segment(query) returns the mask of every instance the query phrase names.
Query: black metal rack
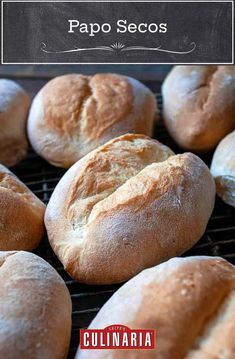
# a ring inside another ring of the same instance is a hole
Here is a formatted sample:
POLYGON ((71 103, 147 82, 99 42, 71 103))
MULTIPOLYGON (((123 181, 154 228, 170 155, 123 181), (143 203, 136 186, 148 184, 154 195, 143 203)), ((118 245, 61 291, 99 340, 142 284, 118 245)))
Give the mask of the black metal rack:
MULTIPOLYGON (((89 286, 78 283, 71 279, 68 274, 64 271, 63 267, 51 249, 46 237, 43 242, 35 252, 49 262, 58 272, 64 280, 70 292, 73 304, 72 329, 72 333, 69 358, 74 358, 75 353, 79 343, 79 329, 87 327, 102 306, 121 285, 101 286, 89 286)), ((208 224, 206 232, 198 243, 188 252, 183 255, 216 255, 224 257, 235 265, 235 209, 225 204, 217 197, 214 211, 208 224)), ((30 150, 27 158, 11 170, 45 203, 47 203, 57 183, 65 171, 50 165, 30 150)), ((161 120, 156 126, 154 137, 171 148, 177 153, 182 152, 176 145, 169 136, 161 120)), ((209 166, 212 157, 212 153, 200 156, 209 166)), ((154 91, 159 90, 161 84, 157 83, 148 84, 154 91)), ((157 94, 158 105, 161 113, 162 103, 162 99, 160 93, 157 94)))

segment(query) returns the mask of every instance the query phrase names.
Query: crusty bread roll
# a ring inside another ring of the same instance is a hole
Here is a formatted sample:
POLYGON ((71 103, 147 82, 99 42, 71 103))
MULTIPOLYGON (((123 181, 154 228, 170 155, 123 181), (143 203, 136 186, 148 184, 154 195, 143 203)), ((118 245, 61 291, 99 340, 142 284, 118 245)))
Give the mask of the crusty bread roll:
POLYGON ((175 66, 165 80, 162 88, 164 105, 163 108, 165 124, 170 134, 177 143, 182 147, 189 150, 200 151, 206 151, 214 148, 223 137, 235 128, 235 66, 175 66))
POLYGON ((89 329, 102 329, 110 325, 121 324, 133 329, 156 329, 155 349, 151 350, 81 350, 77 352, 76 359, 113 359, 125 358, 132 359, 146 358, 163 359, 234 359, 235 347, 235 268, 221 257, 199 257, 174 258, 153 268, 145 270, 121 287, 102 308, 90 325, 89 329))
POLYGON ((68 168, 82 157, 100 145, 117 136, 130 132, 151 135, 156 109, 156 102, 153 93, 139 81, 129 77, 113 74, 97 74, 93 76, 85 76, 77 74, 58 76, 46 84, 36 96, 31 107, 28 124, 28 135, 31 143, 36 152, 52 164, 56 166, 68 168))
POLYGON ((58 274, 49 264, 39 257, 31 253, 10 251, 11 252, 0 252, 0 346, 0 358, 9 359, 65 359, 69 347, 71 327, 71 299, 67 288, 64 282, 58 274))
POLYGON ((224 201, 234 207, 235 207, 235 130, 233 132, 226 136, 219 144, 214 154, 212 161, 211 168, 211 172, 214 178, 215 178, 217 193, 224 201))
POLYGON ((36 248, 42 238, 44 231, 44 218, 45 206, 15 175, 2 165, 0 165, 0 246, 0 250, 32 250, 36 248))
POLYGON ((24 158, 28 149, 28 144, 26 136, 26 122, 28 110, 31 102, 29 97, 22 87, 13 81, 5 79, 0 79, 0 163, 11 167, 24 158))
POLYGON ((112 140, 90 153, 69 169, 57 186, 49 202, 46 212, 45 221, 50 243, 53 249, 70 275, 77 280, 84 283, 103 284, 121 282, 130 278, 143 269, 161 262, 173 256, 180 254, 192 246, 203 234, 214 205, 215 187, 213 179, 206 165, 196 156, 191 153, 174 156, 172 151, 158 142, 145 136, 129 134, 112 140))

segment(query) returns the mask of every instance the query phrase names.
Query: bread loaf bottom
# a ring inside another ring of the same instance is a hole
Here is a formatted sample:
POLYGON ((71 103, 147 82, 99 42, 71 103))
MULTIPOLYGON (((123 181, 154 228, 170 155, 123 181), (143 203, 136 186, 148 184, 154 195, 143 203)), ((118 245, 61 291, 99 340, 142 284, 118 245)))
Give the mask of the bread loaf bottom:
POLYGON ((170 134, 177 143, 182 147, 188 150, 197 151, 207 151, 214 148, 224 136, 235 129, 235 66, 175 66, 164 81, 162 90, 163 94, 163 112, 165 124, 170 134))
POLYGON ((32 250, 37 247, 43 236, 45 228, 44 227, 44 219, 45 205, 7 168, 0 164, 0 245, 0 250, 32 250))
POLYGON ((217 194, 228 204, 235 207, 235 130, 233 132, 226 136, 219 144, 214 154, 212 161, 211 168, 211 172, 214 178, 215 178, 217 194))
POLYGON ((150 267, 179 254, 192 247, 194 243, 198 241, 204 232, 214 205, 215 195, 215 184, 209 170, 202 160, 190 153, 174 156, 171 150, 157 141, 145 136, 128 134, 114 139, 90 153, 68 170, 55 189, 46 210, 45 221, 50 244, 68 272, 72 277, 81 282, 95 284, 104 284, 120 282, 127 280, 145 268, 150 267))
POLYGON ((132 78, 115 74, 96 74, 92 76, 83 76, 76 73, 57 77, 47 83, 34 98, 30 112, 28 123, 28 134, 31 144, 37 153, 55 166, 68 168, 82 157, 102 144, 113 138, 129 132, 134 133, 152 134, 154 119, 157 114, 157 106, 154 94, 143 84, 132 78))
POLYGON ((26 135, 26 124, 27 116, 31 101, 30 98, 23 88, 14 81, 6 79, 0 79, 0 163, 9 166, 13 166, 25 157, 28 149, 28 143, 26 135))
POLYGON ((39 257, 31 253, 21 251, 17 252, 12 251, 8 252, 0 252, 0 359, 66 359, 70 340, 71 322, 71 299, 67 288, 64 282, 58 274, 49 264, 39 257))
POLYGON ((76 359, 120 359, 124 358, 133 359, 151 358, 158 359, 234 359, 235 355, 235 267, 220 257, 200 257, 174 258, 155 267, 145 270, 121 287, 102 308, 90 325, 89 329, 101 329, 113 324, 120 324, 137 329, 156 329, 156 345, 154 350, 78 350, 76 359))

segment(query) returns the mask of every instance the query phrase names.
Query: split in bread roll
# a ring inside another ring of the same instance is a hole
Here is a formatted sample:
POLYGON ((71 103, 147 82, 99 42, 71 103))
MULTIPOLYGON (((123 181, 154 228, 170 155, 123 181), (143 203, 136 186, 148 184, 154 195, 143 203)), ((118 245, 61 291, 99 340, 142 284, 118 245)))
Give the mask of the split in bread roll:
POLYGON ((113 138, 128 132, 151 135, 156 111, 156 101, 152 92, 140 82, 132 78, 114 74, 97 74, 93 76, 85 76, 76 74, 57 77, 47 83, 36 96, 31 107, 28 123, 28 136, 35 151, 53 165, 67 168, 95 148, 113 138))
POLYGON ((169 148, 146 136, 129 134, 112 140, 87 155, 68 170, 55 189, 49 202, 45 216, 45 220, 49 241, 54 251, 70 275, 80 282, 95 284, 105 284, 121 282, 127 280, 143 269, 154 265, 174 256, 182 253, 193 246, 200 238, 204 232, 214 205, 215 193, 215 184, 207 166, 196 156, 189 153, 175 156, 169 148))
POLYGON ((8 252, 0 252, 0 347, 0 357, 7 359, 66 359, 70 340, 71 324, 71 299, 67 288, 64 282, 52 266, 39 257, 31 253, 20 251, 12 251, 8 252))
POLYGON ((235 130, 233 132, 226 136, 219 144, 214 154, 212 161, 211 168, 211 172, 214 178, 215 178, 217 193, 225 202, 234 207, 235 207, 235 130))
POLYGON ((221 139, 235 128, 235 66, 175 66, 164 81, 162 89, 163 95, 163 111, 165 124, 170 134, 177 143, 182 147, 189 150, 200 151, 206 151, 215 147, 221 139))
POLYGON ((2 165, 0 165, 0 209, 1 207, 0 216, 0 250, 32 250, 36 248, 43 237, 44 231, 44 218, 45 206, 15 175, 2 165))
POLYGON ((25 157, 28 149, 28 144, 26 134, 26 123, 29 106, 31 101, 28 95, 20 85, 11 80, 4 79, 0 79, 0 163, 9 166, 13 166, 25 157))
POLYGON ((121 324, 133 329, 156 329, 156 341, 154 350, 79 350, 75 359, 112 359, 133 358, 138 359, 142 358, 155 359, 234 359, 235 347, 235 267, 222 258, 216 257, 206 257, 197 257, 175 258, 155 267, 145 270, 121 287, 102 308, 90 325, 88 329, 103 329, 110 325, 121 324))

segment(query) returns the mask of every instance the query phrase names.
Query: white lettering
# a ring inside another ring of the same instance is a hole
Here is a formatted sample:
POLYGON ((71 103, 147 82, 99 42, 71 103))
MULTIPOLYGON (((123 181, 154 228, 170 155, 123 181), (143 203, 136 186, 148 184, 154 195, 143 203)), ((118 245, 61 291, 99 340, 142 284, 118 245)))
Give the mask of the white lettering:
POLYGON ((119 342, 120 338, 119 337, 119 333, 115 333, 114 331, 113 336, 113 346, 119 346, 119 342))
POLYGON ((104 336, 102 332, 100 335, 100 345, 101 347, 105 347, 106 346, 104 340, 104 336))
POLYGON ((92 337, 92 347, 96 347, 98 342, 97 333, 91 333, 93 334, 92 337))
POLYGON ((86 332, 84 334, 83 340, 84 338, 84 343, 82 344, 86 347, 89 347, 89 334, 90 333, 86 332))
POLYGON ((117 23, 118 28, 117 29, 117 33, 125 33, 127 30, 126 23, 128 22, 125 20, 118 20, 117 23))
POLYGON ((128 334, 129 333, 125 332, 123 334, 122 346, 124 346, 128 347, 128 334))
POLYGON ((167 31, 167 23, 161 23, 159 26, 160 29, 159 30, 160 33, 166 33, 167 31))
POLYGON ((107 33, 109 33, 111 30, 111 25, 107 23, 104 23, 102 26, 102 32, 107 33), (105 29, 106 28, 108 29, 105 29))
MULTIPOLYGON (((147 32, 152 33, 157 33, 155 32, 163 33, 167 33, 167 23, 159 23, 161 24, 153 23, 148 24, 146 23, 138 23, 140 24, 132 23, 128 23, 127 20, 121 19, 117 21, 117 25, 116 32, 119 33, 125 33, 127 32, 132 34, 138 32, 143 34, 147 32)), ((98 23, 80 23, 77 19, 73 19, 69 20, 68 19, 69 27, 68 33, 73 33, 76 31, 82 33, 87 33, 91 37, 93 37, 100 32, 106 33, 110 33, 112 29, 111 24, 107 23, 100 24, 98 23)))
POLYGON ((151 23, 148 27, 149 32, 154 33, 156 33, 158 30, 158 25, 154 23, 151 23))
POLYGON ((88 27, 86 23, 82 23, 80 27, 80 33, 89 33, 88 27))
POLYGON ((151 338, 150 333, 147 332, 146 334, 145 343, 146 348, 147 346, 151 347, 151 338))
POLYGON ((147 24, 145 23, 141 23, 140 25, 139 23, 138 29, 140 33, 146 33, 147 31, 147 24), (144 28, 144 30, 141 29, 144 28))
POLYGON ((134 332, 132 332, 131 335, 131 345, 132 347, 136 347, 137 345, 137 334, 134 332))
POLYGON ((68 33, 74 33, 74 32, 73 28, 77 28, 79 25, 79 21, 77 20, 68 20, 69 24, 69 29, 68 33))

